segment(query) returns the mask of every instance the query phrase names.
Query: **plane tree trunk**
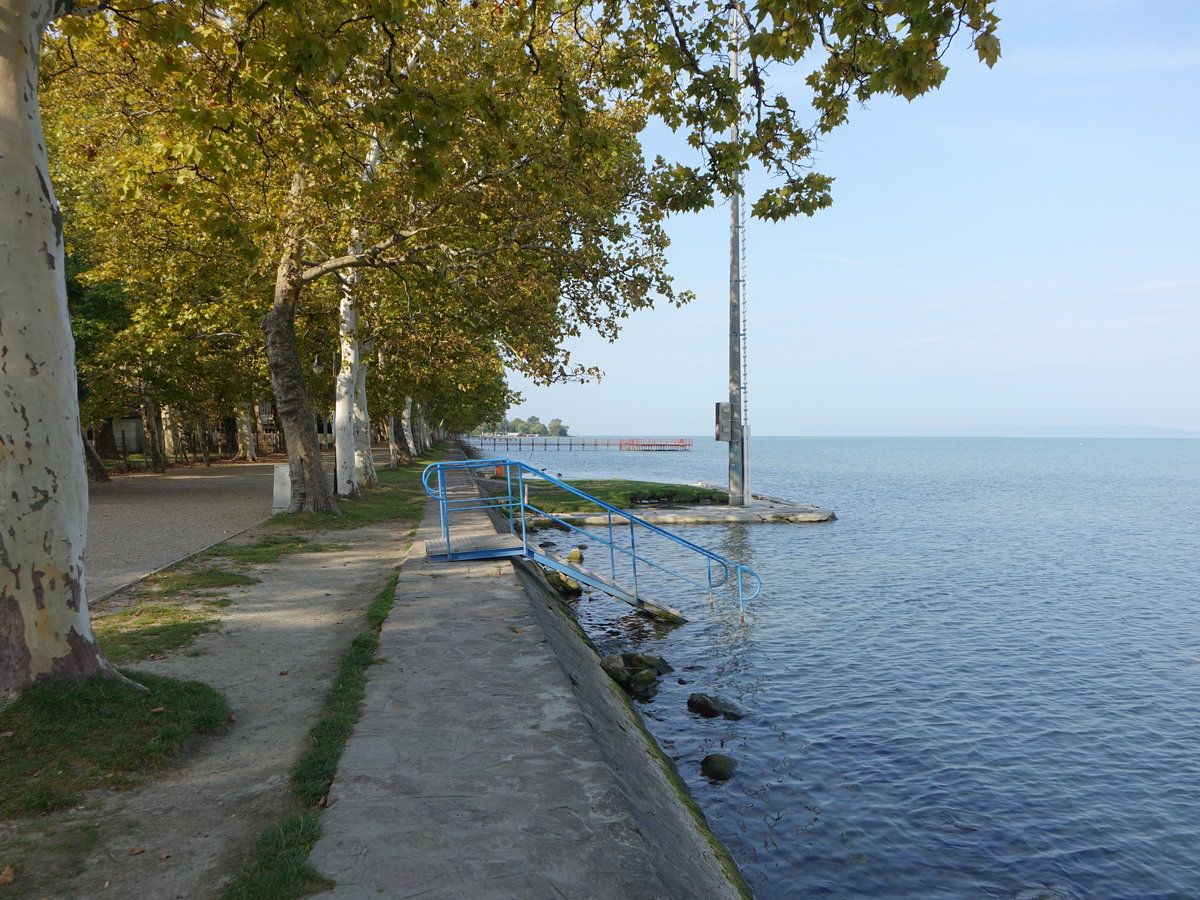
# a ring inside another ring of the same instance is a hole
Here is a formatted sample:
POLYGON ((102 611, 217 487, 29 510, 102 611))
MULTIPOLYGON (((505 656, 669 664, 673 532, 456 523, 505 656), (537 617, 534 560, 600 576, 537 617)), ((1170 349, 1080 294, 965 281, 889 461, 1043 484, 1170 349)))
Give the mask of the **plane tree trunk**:
POLYGON ((38 54, 42 34, 53 16, 66 5, 48 0, 0 0, 0 299, 0 620, 0 703, 41 682, 80 681, 97 674, 116 674, 101 654, 89 622, 83 563, 88 503, 88 489, 78 407, 72 338, 67 305, 61 215, 51 187, 38 107, 38 54))
MULTIPOLYGON (((296 345, 295 312, 303 286, 299 255, 300 235, 298 227, 290 227, 286 235, 278 266, 273 306, 262 322, 273 391, 276 399, 276 406, 286 442, 290 470, 291 494, 288 512, 309 511, 338 511, 336 500, 324 469, 315 421, 296 345)), ((303 187, 303 176, 297 173, 292 186, 293 199, 297 199, 303 187)))
POLYGON ((356 498, 361 496, 360 477, 356 455, 355 389, 362 364, 362 347, 358 335, 357 306, 354 290, 355 279, 350 275, 341 283, 339 315, 340 364, 335 383, 335 408, 334 423, 337 493, 342 496, 356 498))
POLYGON ((369 371, 370 342, 367 342, 367 352, 361 355, 355 382, 353 411, 355 454, 355 464, 360 488, 370 488, 377 487, 379 483, 378 475, 374 461, 372 445, 372 429, 369 412, 366 384, 369 371))

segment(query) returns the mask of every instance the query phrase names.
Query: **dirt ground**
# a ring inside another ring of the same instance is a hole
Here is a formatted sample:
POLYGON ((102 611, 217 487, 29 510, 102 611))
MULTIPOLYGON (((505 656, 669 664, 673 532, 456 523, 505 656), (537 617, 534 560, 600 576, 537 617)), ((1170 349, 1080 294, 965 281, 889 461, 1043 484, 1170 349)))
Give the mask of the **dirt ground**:
POLYGON ((217 461, 213 466, 191 465, 172 466, 165 474, 115 474, 111 482, 89 484, 89 511, 85 569, 89 600, 93 602, 155 570, 260 523, 271 514, 274 463, 286 463, 285 455, 257 463, 217 461))
MULTIPOLYGON (((292 809, 287 780, 351 637, 365 629, 364 611, 406 556, 409 532, 386 525, 312 535, 317 540, 341 545, 347 549, 295 554, 249 571, 263 582, 221 591, 234 602, 221 611, 222 629, 198 638, 192 646, 133 668, 207 683, 225 695, 235 718, 223 735, 202 738, 170 768, 138 788, 122 790, 97 790, 85 796, 77 808, 28 820, 0 823, 0 842, 6 859, 16 858, 16 879, 0 891, 0 897, 75 898, 208 898, 218 896, 259 836, 292 809)), ((124 604, 120 592, 97 605, 97 613, 124 604)))

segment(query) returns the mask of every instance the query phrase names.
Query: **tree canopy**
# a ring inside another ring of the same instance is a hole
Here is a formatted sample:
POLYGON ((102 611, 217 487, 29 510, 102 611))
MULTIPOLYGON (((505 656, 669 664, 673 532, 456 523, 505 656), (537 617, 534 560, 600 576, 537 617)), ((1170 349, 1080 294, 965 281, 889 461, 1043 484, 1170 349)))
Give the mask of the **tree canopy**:
MULTIPOLYGON (((1000 56, 992 0, 700 0, 427 4, 409 0, 158 0, 116 0, 83 10, 70 0, 0 0, 0 235, 5 323, 0 342, 4 374, 0 443, 23 450, 2 457, 9 530, 0 542, 7 563, 0 591, 0 696, 38 680, 84 677, 107 670, 88 625, 82 558, 87 502, 67 291, 64 222, 51 184, 61 184, 80 286, 108 296, 73 294, 90 404, 118 403, 132 391, 147 404, 247 401, 269 383, 286 436, 293 481, 292 508, 336 509, 320 459, 309 389, 326 387, 308 361, 339 344, 372 363, 384 404, 407 409, 416 395, 448 423, 497 418, 510 398, 501 369, 508 364, 546 381, 585 377, 594 370, 568 357, 561 341, 587 327, 614 339, 626 315, 659 299, 683 302, 664 269, 662 217, 738 193, 742 172, 759 164, 775 177, 751 208, 763 220, 811 213, 831 203, 830 179, 811 168, 815 143, 874 95, 916 97, 943 82, 947 44, 962 33, 988 66, 1000 56), (644 160, 637 135, 652 116, 686 137, 688 158, 644 160)), ((363 385, 362 370, 338 389, 363 385)))

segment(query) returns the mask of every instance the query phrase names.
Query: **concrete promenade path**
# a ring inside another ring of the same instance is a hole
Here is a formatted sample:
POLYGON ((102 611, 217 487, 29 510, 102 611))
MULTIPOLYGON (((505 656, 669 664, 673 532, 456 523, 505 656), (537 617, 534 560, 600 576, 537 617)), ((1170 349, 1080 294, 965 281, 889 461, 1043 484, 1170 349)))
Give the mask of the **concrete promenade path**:
MULTIPOLYGON (((362 716, 344 754, 321 821, 323 834, 309 862, 338 885, 322 897, 605 898, 628 900, 671 896, 657 875, 651 852, 625 804, 527 596, 507 560, 434 563, 425 558, 423 543, 437 537, 438 509, 432 502, 396 589, 396 603, 382 631, 379 664, 372 667, 362 716)), ((495 531, 485 513, 455 515, 455 530, 495 531)))

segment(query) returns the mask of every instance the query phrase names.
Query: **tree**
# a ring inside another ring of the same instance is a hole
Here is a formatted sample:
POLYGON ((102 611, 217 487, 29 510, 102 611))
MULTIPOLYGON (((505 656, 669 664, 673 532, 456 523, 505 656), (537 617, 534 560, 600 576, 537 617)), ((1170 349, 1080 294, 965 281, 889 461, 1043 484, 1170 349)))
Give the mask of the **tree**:
MULTIPOLYGON (((497 122, 519 109, 528 84, 554 98, 558 110, 551 122, 569 149, 590 146, 589 114, 624 96, 686 134, 702 159, 693 165, 656 160, 651 201, 666 210, 695 209, 737 189, 738 173, 758 160, 779 178, 753 205, 754 214, 771 220, 828 205, 830 180, 807 169, 815 140, 846 120, 850 104, 883 92, 913 97, 940 84, 947 70, 941 60, 947 42, 965 27, 981 59, 991 65, 999 55, 991 0, 818 0, 814 3, 690 4, 644 0, 586 6, 549 2, 509 6, 412 8, 400 2, 329 2, 306 8, 234 2, 218 10, 191 0, 168 0, 118 10, 91 25, 91 38, 130 62, 148 61, 152 77, 196 101, 165 107, 179 128, 146 148, 159 162, 149 169, 161 193, 182 195, 198 217, 209 187, 220 200, 212 216, 224 221, 243 211, 237 188, 266 175, 253 221, 274 223, 266 241, 258 223, 241 232, 253 235, 251 258, 270 246, 276 290, 264 324, 273 381, 294 458, 293 505, 334 505, 309 436, 313 424, 295 339, 296 312, 304 284, 338 268, 329 261, 305 266, 312 226, 355 195, 343 138, 370 122, 387 125, 386 141, 405 149, 425 198, 444 180, 444 154, 470 116, 497 122), (424 38, 425 27, 438 36, 439 57, 480 64, 445 92, 412 83, 394 55, 424 38), (807 64, 812 122, 803 122, 786 94, 768 94, 770 68, 807 64), (384 96, 346 93, 346 81, 371 72, 389 82, 384 96), (740 83, 731 78, 724 58, 731 44, 741 47, 745 62, 740 83), (356 69, 356 62, 373 40, 383 55, 356 69), (451 48, 487 47, 482 57, 456 57, 451 48), (748 120, 740 98, 743 87, 752 97, 748 120), (746 126, 726 137, 735 121, 746 126)), ((89 631, 82 565, 86 488, 65 291, 62 222, 50 183, 38 108, 39 49, 50 21, 75 9, 72 0, 0 0, 0 242, 5 306, 0 331, 0 440, 9 449, 0 461, 5 506, 0 601, 0 693, 7 696, 38 680, 78 678, 108 670, 89 631)), ((555 267, 482 282, 538 286, 543 299, 572 279, 567 260, 555 267)), ((525 331, 526 345, 501 340, 502 352, 521 355, 546 342, 554 327, 579 328, 544 306, 530 319, 552 327, 525 331)), ((403 230, 379 239, 355 265, 396 265, 385 257, 403 230)), ((645 278, 632 263, 611 268, 613 280, 645 278)), ((466 259, 500 255, 503 247, 470 245, 466 259)), ((553 259, 551 246, 541 241, 525 248, 553 259)))
POLYGON ((3 525, 0 542, 0 703, 36 681, 76 680, 114 671, 101 655, 89 622, 83 563, 87 505, 87 485, 78 409, 73 344, 68 316, 62 220, 53 192, 41 131, 36 86, 41 36, 59 5, 48 0, 6 0, 0 4, 0 184, 4 198, 0 232, 3 307, 0 313, 0 375, 3 379, 0 420, 3 525))

